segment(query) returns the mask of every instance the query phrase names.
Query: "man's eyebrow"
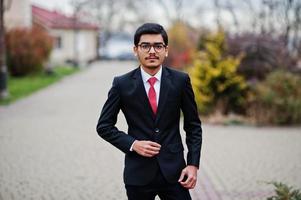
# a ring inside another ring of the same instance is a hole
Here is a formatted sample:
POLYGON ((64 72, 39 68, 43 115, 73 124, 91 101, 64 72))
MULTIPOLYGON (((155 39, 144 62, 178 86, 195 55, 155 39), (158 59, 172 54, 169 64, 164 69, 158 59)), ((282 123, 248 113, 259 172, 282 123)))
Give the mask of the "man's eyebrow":
POLYGON ((152 43, 146 42, 142 42, 139 44, 165 44, 162 42, 156 42, 152 43))

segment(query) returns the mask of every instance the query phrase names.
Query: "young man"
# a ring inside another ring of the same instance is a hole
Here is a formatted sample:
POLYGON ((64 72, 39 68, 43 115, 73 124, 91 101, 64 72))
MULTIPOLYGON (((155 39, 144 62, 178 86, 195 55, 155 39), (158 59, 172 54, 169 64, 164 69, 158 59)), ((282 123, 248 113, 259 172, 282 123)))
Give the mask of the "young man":
POLYGON ((139 27, 136 32, 134 38, 134 52, 140 62, 140 66, 126 74, 114 78, 112 87, 109 92, 107 100, 103 107, 97 126, 97 132, 104 139, 125 153, 125 157, 124 180, 128 198, 130 200, 154 200, 156 195, 165 200, 187 200, 191 198, 188 190, 194 188, 196 184, 197 172, 199 165, 201 145, 202 143, 202 132, 201 123, 198 116, 195 100, 189 77, 187 74, 162 66, 163 61, 168 55, 168 37, 166 32, 161 25, 152 23, 146 23, 139 27), (184 117, 184 129, 186 133, 186 142, 188 150, 187 161, 187 166, 184 159, 183 148, 179 129, 180 115, 181 109, 184 117), (117 119, 117 115, 121 109, 125 116, 128 126, 127 134, 119 130, 115 126, 117 119))

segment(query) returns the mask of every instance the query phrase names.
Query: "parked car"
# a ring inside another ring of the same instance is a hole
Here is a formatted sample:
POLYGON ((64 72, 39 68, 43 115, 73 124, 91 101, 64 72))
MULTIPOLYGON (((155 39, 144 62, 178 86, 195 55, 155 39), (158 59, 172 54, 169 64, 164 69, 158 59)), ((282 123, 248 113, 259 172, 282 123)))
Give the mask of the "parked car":
POLYGON ((116 37, 111 37, 106 43, 105 47, 104 47, 100 49, 100 55, 102 59, 115 60, 132 60, 136 59, 135 55, 134 57, 133 46, 134 45, 130 38, 125 37, 115 36, 116 37))

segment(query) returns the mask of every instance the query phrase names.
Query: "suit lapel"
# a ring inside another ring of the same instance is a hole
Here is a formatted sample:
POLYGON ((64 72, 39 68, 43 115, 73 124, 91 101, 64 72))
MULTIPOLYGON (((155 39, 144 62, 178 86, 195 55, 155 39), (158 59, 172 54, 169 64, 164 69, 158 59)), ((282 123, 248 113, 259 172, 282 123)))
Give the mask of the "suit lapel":
POLYGON ((148 98, 144 85, 141 74, 141 71, 140 66, 136 71, 133 77, 135 82, 137 95, 137 99, 138 97, 141 102, 142 100, 143 105, 147 105, 143 107, 145 107, 146 111, 147 112, 151 115, 154 120, 155 118, 155 116, 153 112, 150 104, 148 98))
POLYGON ((171 84, 170 75, 168 71, 165 67, 162 67, 162 71, 161 84, 160 89, 159 102, 156 117, 156 123, 157 123, 160 117, 164 107, 165 107, 166 102, 169 92, 169 88, 170 90, 171 84))

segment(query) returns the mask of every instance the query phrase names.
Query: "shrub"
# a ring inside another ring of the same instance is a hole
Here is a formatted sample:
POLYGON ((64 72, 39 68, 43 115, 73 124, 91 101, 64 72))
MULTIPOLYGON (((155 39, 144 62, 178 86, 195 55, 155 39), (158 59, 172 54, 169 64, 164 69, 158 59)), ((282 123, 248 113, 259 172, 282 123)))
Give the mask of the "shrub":
POLYGON ((239 57, 235 58, 230 56, 225 56, 224 53, 226 48, 225 41, 225 35, 223 31, 219 31, 218 33, 206 36, 202 36, 202 49, 199 55, 195 60, 190 72, 193 87, 197 104, 200 112, 204 114, 207 114, 213 111, 218 111, 224 114, 226 114, 231 111, 237 112, 241 112, 244 103, 244 99, 247 89, 247 84, 242 76, 238 75, 237 70, 240 61, 239 57))
POLYGON ((168 31, 169 39, 169 54, 165 61, 165 64, 176 68, 183 68, 190 64, 192 64, 193 56, 196 50, 196 46, 195 44, 197 40, 197 33, 190 27, 186 24, 180 21, 176 21, 168 31))
POLYGON ((297 64, 297 58, 293 56, 286 46, 284 39, 281 37, 273 37, 269 34, 252 34, 245 33, 238 35, 239 34, 231 35, 227 36, 228 51, 227 49, 228 54, 235 56, 239 55, 240 53, 244 53, 244 57, 242 59, 238 69, 239 73, 243 74, 247 80, 264 80, 267 75, 271 72, 277 69, 284 69, 292 71, 298 71, 297 64))
POLYGON ((297 75, 295 75, 289 72, 281 70, 276 70, 278 71, 271 72, 267 77, 265 81, 258 83, 255 87, 253 96, 250 101, 250 105, 248 110, 248 114, 259 124, 296 124, 301 122, 301 78, 297 75))
POLYGON ((295 189, 295 191, 293 188, 286 185, 282 183, 275 182, 271 182, 267 184, 271 184, 275 186, 275 191, 276 195, 272 196, 267 198, 267 200, 301 200, 301 194, 300 190, 295 189))
POLYGON ((52 47, 52 39, 46 32, 39 28, 35 27, 31 29, 25 28, 18 28, 10 30, 6 35, 7 55, 7 62, 10 73, 14 76, 23 76, 27 74, 39 72, 43 69, 43 65, 48 58, 50 54, 52 47))

